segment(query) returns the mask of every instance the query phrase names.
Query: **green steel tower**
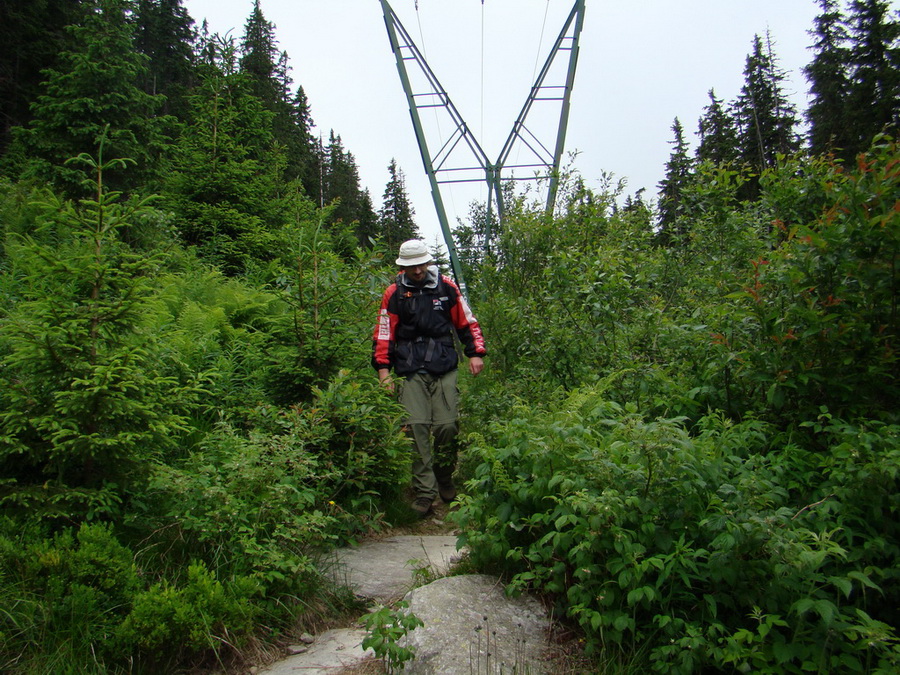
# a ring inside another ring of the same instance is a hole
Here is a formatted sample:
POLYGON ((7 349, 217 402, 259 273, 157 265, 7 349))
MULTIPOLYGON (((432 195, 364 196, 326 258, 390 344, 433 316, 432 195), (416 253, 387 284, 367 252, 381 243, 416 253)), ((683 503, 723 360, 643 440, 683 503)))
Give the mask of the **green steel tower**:
POLYGON ((464 291, 465 285, 439 186, 444 183, 484 181, 488 187, 487 222, 489 227, 491 210, 495 201, 501 224, 505 215, 502 181, 545 179, 549 181, 546 209, 552 214, 557 191, 561 158, 564 150, 571 96, 577 63, 580 35, 583 27, 585 0, 576 0, 528 96, 496 161, 491 162, 387 0, 380 0, 387 29, 402 85, 407 98, 411 119, 425 170, 430 182, 432 197, 457 282, 464 291), (528 117, 535 105, 545 102, 560 106, 555 142, 545 144, 528 128, 528 117), (434 154, 429 148, 420 113, 424 109, 442 110, 450 120, 451 133, 447 141, 434 154), (568 58, 561 76, 554 64, 563 61, 566 53, 568 58), (516 169, 530 171, 532 175, 525 177, 512 175, 516 169), (514 149, 518 159, 511 163, 514 149), (414 87, 412 75, 418 76, 414 87))

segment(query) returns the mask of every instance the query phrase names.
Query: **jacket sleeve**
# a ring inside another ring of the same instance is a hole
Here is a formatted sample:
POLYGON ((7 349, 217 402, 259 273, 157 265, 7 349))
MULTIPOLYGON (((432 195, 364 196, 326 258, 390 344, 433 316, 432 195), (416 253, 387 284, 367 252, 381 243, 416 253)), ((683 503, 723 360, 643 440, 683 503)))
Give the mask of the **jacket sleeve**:
POLYGON ((461 293, 458 287, 453 280, 445 276, 444 281, 456 296, 456 300, 451 309, 451 318, 458 336, 464 348, 464 352, 467 357, 477 356, 482 357, 486 355, 485 343, 482 331, 478 322, 461 293))
POLYGON ((391 300, 396 289, 396 283, 387 288, 383 295, 377 321, 373 335, 373 346, 372 365, 377 370, 384 368, 391 368, 393 359, 395 330, 399 319, 396 313, 390 311, 391 300))

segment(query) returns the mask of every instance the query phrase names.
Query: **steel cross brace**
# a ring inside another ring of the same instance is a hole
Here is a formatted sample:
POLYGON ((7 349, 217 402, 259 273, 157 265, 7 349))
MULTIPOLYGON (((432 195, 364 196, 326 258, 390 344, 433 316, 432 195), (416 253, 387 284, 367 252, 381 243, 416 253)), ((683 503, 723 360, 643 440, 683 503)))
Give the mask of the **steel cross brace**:
POLYGON ((584 18, 585 0, 576 0, 571 11, 518 116, 496 162, 491 162, 387 0, 379 0, 403 88, 406 95, 411 118, 424 167, 430 181, 432 196, 455 276, 461 288, 466 288, 440 190, 441 183, 479 182, 484 180, 488 187, 485 246, 489 243, 492 201, 496 200, 498 215, 502 223, 505 211, 501 181, 549 178, 549 186, 546 210, 552 213, 558 187, 560 162, 564 147, 579 47, 579 40, 584 18), (551 152, 526 125, 527 116, 537 101, 557 101, 561 103, 555 144, 551 152), (433 156, 429 150, 419 110, 442 107, 450 118, 452 131, 444 145, 433 156), (545 81, 558 54, 569 51, 565 85, 546 85, 545 81), (456 166, 448 163, 458 148, 467 148, 475 166, 456 166), (533 163, 508 164, 512 152, 515 147, 523 147, 535 158, 533 163), (414 92, 406 62, 413 62, 424 79, 423 91, 414 92), (543 169, 544 174, 535 173, 528 177, 502 178, 503 169, 530 169, 543 169))

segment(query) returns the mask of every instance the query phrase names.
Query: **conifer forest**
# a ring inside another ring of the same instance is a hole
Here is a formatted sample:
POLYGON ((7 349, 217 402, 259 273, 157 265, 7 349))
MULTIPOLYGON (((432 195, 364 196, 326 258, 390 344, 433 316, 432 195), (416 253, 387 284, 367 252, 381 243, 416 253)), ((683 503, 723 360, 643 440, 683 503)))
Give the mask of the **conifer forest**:
MULTIPOLYGON (((324 578, 316 562, 333 548, 409 522, 410 451, 398 402, 381 387, 370 363, 372 335, 382 291, 393 280, 398 243, 419 235, 400 166, 388 157, 390 182, 373 196, 337 130, 322 130, 258 0, 238 36, 209 34, 176 0, 5 0, 0 9, 0 672, 13 674, 239 672, 245 656, 296 631, 333 622, 357 601, 324 578)), ((511 189, 503 222, 486 223, 482 203, 453 232, 471 303, 487 338, 487 367, 477 379, 462 374, 460 497, 451 512, 472 570, 498 575, 511 593, 536 593, 580 642, 596 673, 899 673, 900 655, 900 18, 885 0, 819 0, 805 73, 810 103, 804 111, 792 106, 766 26, 748 47, 741 93, 732 101, 717 98, 713 81, 701 120, 673 120, 671 154, 657 195, 630 194, 613 178, 594 191, 575 165, 565 168, 554 212, 511 189), (685 129, 699 129, 696 148, 689 147, 685 129)))

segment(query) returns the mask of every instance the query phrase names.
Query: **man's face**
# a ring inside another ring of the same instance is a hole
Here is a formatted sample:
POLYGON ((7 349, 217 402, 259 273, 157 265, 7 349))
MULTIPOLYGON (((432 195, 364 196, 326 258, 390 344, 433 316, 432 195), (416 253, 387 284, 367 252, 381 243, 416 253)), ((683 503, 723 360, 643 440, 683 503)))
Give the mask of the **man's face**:
POLYGON ((425 263, 420 265, 403 267, 407 278, 415 284, 419 284, 425 280, 427 269, 431 263, 425 263))

